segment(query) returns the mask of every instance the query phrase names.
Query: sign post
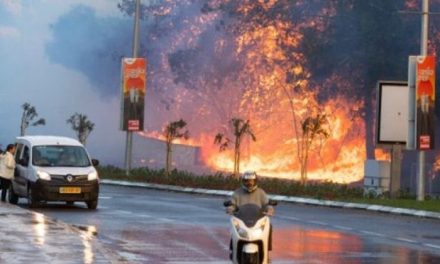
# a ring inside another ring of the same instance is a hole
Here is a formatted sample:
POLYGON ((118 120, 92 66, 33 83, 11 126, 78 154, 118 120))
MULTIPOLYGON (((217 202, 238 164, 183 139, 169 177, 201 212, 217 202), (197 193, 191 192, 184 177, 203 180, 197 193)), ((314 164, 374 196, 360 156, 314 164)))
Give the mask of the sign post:
POLYGON ((129 176, 131 170, 133 131, 143 130, 145 85, 146 74, 145 60, 138 58, 139 44, 139 31, 140 9, 140 0, 136 0, 133 35, 133 51, 132 58, 124 58, 122 64, 122 85, 121 108, 121 129, 126 131, 125 167, 126 175, 129 176))

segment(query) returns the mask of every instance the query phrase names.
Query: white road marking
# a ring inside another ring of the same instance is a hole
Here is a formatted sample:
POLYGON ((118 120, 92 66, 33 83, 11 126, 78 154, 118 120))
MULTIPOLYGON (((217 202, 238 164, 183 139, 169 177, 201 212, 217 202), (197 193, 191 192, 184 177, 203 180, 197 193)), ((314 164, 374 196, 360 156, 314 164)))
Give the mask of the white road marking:
POLYGON ((385 235, 383 234, 378 233, 369 231, 365 231, 361 230, 360 232, 364 234, 376 236, 381 237, 385 237, 385 235))
POLYGON ((276 215, 277 218, 285 220, 296 221, 300 221, 302 220, 296 217, 292 217, 280 215, 276 215))
POLYGON ((220 239, 217 234, 215 234, 211 228, 204 228, 204 229, 207 233, 211 239, 212 239, 217 243, 218 243, 220 247, 221 247, 225 250, 229 250, 229 243, 224 240, 225 239, 220 239))
POLYGON ((116 215, 131 215, 135 214, 129 211, 121 210, 113 210, 105 212, 105 214, 116 215))
POLYGON ((417 241, 401 237, 396 237, 395 239, 399 241, 401 241, 411 243, 417 243, 417 241))
POLYGON ((99 199, 111 199, 114 197, 108 196, 99 196, 99 199))
POLYGON ((345 230, 349 231, 354 229, 353 228, 339 225, 336 225, 332 226, 338 229, 345 230))
POLYGON ((145 214, 139 214, 136 216, 147 218, 152 218, 153 216, 145 214))
POLYGON ((198 247, 188 244, 189 243, 185 241, 181 241, 175 240, 174 243, 180 246, 178 247, 180 248, 184 248, 191 251, 195 252, 201 255, 206 258, 210 259, 211 261, 214 260, 212 256, 208 253, 207 253, 203 250, 202 250, 198 247))
POLYGON ((430 244, 426 243, 422 245, 433 248, 440 249, 440 245, 430 244))
POLYGON ((309 221, 309 223, 317 224, 318 225, 322 225, 326 226, 330 224, 324 222, 318 221, 309 221))

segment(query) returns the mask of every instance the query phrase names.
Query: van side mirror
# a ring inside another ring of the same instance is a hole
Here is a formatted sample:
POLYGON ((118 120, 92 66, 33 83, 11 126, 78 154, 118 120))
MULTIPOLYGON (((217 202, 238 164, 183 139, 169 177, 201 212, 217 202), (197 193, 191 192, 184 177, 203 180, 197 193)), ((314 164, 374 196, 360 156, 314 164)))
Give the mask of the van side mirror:
POLYGON ((223 205, 225 206, 223 207, 228 207, 232 205, 232 201, 228 200, 226 201, 224 201, 223 205))
POLYGON ((94 166, 98 166, 99 164, 99 160, 95 159, 92 159, 92 165, 94 166))

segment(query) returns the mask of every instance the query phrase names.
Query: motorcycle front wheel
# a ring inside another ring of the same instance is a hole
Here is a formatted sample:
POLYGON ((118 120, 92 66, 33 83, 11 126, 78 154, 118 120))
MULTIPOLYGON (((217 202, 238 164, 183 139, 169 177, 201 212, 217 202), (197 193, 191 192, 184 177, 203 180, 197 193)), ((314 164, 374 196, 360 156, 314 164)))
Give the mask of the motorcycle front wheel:
POLYGON ((260 263, 259 254, 258 252, 251 254, 243 252, 241 255, 241 264, 258 264, 260 263))

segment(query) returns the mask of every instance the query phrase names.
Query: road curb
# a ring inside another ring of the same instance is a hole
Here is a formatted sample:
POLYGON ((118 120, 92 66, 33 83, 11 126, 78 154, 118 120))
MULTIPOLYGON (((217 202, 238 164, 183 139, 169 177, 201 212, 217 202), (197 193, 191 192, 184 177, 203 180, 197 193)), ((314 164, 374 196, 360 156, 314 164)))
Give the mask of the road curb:
MULTIPOLYGON (((333 201, 308 198, 277 195, 268 195, 272 199, 281 202, 296 203, 310 205, 333 207, 352 209, 358 209, 376 212, 387 213, 435 219, 440 220, 440 213, 420 210, 393 207, 377 205, 362 204, 356 203, 333 201)), ((232 196, 232 191, 185 187, 150 183, 133 182, 113 180, 104 179, 99 182, 102 184, 114 185, 132 187, 143 187, 153 189, 171 191, 200 194, 205 194, 223 196, 232 196)))

